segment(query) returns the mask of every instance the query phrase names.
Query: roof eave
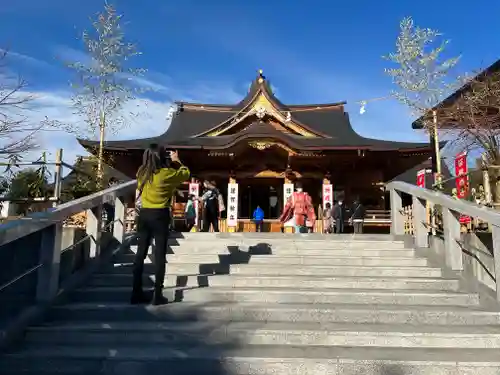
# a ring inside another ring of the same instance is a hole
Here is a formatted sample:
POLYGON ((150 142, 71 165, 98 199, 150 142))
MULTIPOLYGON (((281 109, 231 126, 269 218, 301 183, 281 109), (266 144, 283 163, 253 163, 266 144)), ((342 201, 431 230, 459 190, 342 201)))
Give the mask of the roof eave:
MULTIPOLYGON (((472 79, 457 90, 439 103, 429 110, 430 111, 438 110, 438 109, 453 105, 460 95, 464 94, 470 88, 471 82, 476 81, 492 73, 500 71, 500 59, 479 73, 472 79)), ((416 130, 420 130, 424 128, 423 123, 423 115, 416 120, 412 124, 412 129, 416 130)))

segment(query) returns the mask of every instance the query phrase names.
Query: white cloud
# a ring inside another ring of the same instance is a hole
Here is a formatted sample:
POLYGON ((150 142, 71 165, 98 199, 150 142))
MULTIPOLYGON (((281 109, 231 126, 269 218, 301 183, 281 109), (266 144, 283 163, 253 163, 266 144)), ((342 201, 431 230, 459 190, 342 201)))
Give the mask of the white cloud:
POLYGON ((58 46, 54 48, 55 57, 60 60, 66 63, 74 63, 79 62, 77 63, 87 64, 92 63, 92 58, 87 54, 83 51, 65 46, 58 46))
MULTIPOLYGON (((173 87, 144 78, 145 79, 135 82, 145 87, 162 89, 154 92, 169 99, 142 97, 127 102, 122 110, 124 117, 129 120, 125 126, 117 131, 106 135, 106 140, 122 140, 151 137, 160 135, 166 131, 171 121, 166 118, 173 102, 171 98, 196 102, 206 102, 229 103, 236 102, 242 99, 244 93, 239 93, 232 89, 231 85, 198 83, 188 87, 181 88, 173 87), (129 117, 129 113, 139 114, 129 117)), ((47 119, 71 126, 74 132, 73 134, 66 131, 53 129, 41 132, 36 136, 41 148, 24 156, 25 160, 37 160, 43 151, 47 152, 49 159, 54 160, 56 149, 63 148, 63 161, 71 165, 75 161, 77 156, 87 154, 86 150, 77 143, 77 134, 85 134, 88 128, 82 118, 76 114, 71 104, 72 91, 64 90, 58 91, 41 91, 25 92, 25 94, 34 96, 34 100, 30 103, 30 109, 24 113, 32 124, 36 124, 47 119)))
POLYGON ((0 55, 5 55, 6 60, 7 58, 7 63, 12 62, 19 63, 23 63, 42 68, 47 68, 52 66, 49 63, 43 60, 39 59, 17 52, 10 50, 0 48, 0 55))
MULTIPOLYGON (((71 92, 59 92, 38 92, 32 93, 36 98, 31 104, 31 110, 26 113, 32 123, 38 123, 46 119, 57 121, 72 128, 73 134, 63 130, 49 130, 38 133, 37 139, 40 145, 40 150, 33 151, 29 158, 37 158, 40 152, 46 151, 53 160, 56 149, 63 148, 64 161, 69 164, 73 163, 77 156, 88 154, 76 140, 78 135, 86 135, 89 131, 83 119, 76 115, 71 105, 71 92)), ((142 138, 160 135, 168 128, 168 122, 166 117, 170 103, 141 98, 127 102, 124 107, 122 113, 139 113, 139 116, 127 117, 131 120, 124 127, 106 136, 107 140, 142 138)))

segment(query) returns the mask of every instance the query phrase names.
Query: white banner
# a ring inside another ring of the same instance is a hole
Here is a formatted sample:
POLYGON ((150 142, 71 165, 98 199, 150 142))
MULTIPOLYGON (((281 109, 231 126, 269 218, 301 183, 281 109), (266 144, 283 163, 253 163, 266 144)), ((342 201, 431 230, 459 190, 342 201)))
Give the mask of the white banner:
POLYGON ((238 223, 238 184, 228 184, 227 203, 226 212, 227 210, 227 227, 237 227, 238 223))
POLYGON ((288 200, 293 193, 294 189, 294 184, 286 183, 283 186, 283 199, 284 199, 283 203, 283 207, 285 206, 288 200))
POLYGON ((199 203, 198 199, 199 195, 199 183, 190 183, 189 186, 189 194, 194 196, 195 198, 193 201, 195 210, 196 212, 196 216, 195 223, 196 227, 198 227, 199 219, 199 209, 198 211, 199 203))
MULTIPOLYGON (((289 183, 285 183, 283 186, 283 200, 284 198, 283 205, 283 209, 284 209, 288 200, 292 195, 294 190, 294 184, 289 183)), ((294 217, 292 217, 292 219, 284 224, 284 227, 293 227, 294 225, 294 217)))
POLYGON ((323 209, 325 209, 327 203, 330 203, 331 207, 333 207, 333 191, 332 184, 323 184, 322 187, 322 195, 323 209))

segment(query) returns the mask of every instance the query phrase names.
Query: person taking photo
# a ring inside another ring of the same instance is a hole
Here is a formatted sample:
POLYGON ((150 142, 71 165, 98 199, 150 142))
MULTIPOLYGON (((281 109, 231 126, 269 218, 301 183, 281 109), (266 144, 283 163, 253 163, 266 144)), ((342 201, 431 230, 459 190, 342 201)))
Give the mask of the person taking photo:
POLYGON ((139 212, 137 224, 138 248, 135 258, 133 270, 133 286, 131 298, 131 303, 136 304, 149 302, 143 291, 143 274, 144 262, 153 239, 156 244, 153 248, 155 281, 153 299, 152 304, 157 305, 164 304, 169 301, 163 296, 163 292, 166 264, 166 259, 171 215, 170 211, 173 197, 178 187, 191 176, 189 169, 181 163, 177 152, 168 152, 162 146, 152 145, 144 152, 143 161, 137 172, 138 196, 141 202, 141 208, 139 212))

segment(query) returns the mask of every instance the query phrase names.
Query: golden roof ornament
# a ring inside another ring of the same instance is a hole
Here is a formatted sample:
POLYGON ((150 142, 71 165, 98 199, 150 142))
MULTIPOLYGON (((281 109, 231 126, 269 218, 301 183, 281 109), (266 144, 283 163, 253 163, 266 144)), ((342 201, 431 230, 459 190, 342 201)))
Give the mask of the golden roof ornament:
POLYGON ((267 149, 271 147, 272 145, 272 143, 264 141, 253 141, 249 142, 249 144, 250 146, 257 149, 258 150, 262 151, 267 149))
POLYGON ((259 75, 258 80, 257 80, 260 84, 264 82, 263 70, 261 69, 258 70, 259 75))

